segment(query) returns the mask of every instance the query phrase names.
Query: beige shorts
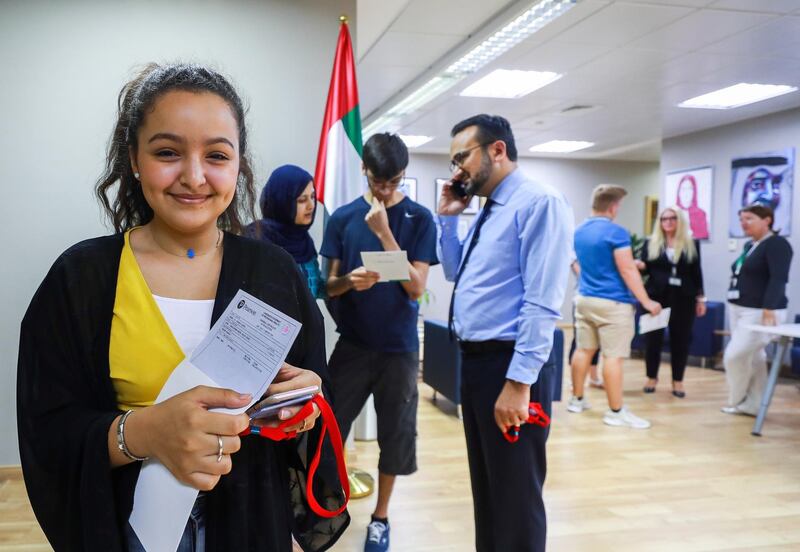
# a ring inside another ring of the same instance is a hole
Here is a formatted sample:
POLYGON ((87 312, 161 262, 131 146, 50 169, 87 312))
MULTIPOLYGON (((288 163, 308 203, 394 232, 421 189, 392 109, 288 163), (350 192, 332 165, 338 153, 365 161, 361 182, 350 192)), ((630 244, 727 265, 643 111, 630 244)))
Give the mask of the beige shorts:
POLYGON ((601 298, 578 296, 576 300, 576 340, 578 348, 583 349, 595 350, 599 348, 605 358, 629 358, 631 349, 631 342, 635 334, 634 325, 635 315, 634 305, 601 298))

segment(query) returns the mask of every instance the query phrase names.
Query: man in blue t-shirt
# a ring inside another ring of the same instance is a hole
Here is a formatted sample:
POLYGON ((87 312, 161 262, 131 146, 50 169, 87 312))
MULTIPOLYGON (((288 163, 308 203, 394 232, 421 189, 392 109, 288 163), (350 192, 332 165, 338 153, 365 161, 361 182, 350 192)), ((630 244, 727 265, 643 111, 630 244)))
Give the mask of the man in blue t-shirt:
POLYGON ((352 424, 370 395, 374 395, 378 426, 378 442, 380 449, 377 505, 368 528, 365 552, 387 551, 389 543, 388 506, 396 476, 416 472, 416 416, 418 397, 419 344, 417 331, 418 299, 425 291, 429 267, 438 263, 436 252, 436 229, 430 211, 410 199, 398 190, 408 163, 408 150, 398 135, 384 133, 374 135, 364 144, 363 167, 369 190, 361 197, 335 211, 327 224, 320 254, 329 259, 327 288, 329 303, 340 337, 330 358, 329 365, 335 399, 334 410, 345 441, 352 424), (409 276, 407 281, 378 282, 381 276, 362 267, 361 251, 407 251, 409 276))
POLYGON ((595 188, 592 198, 592 216, 577 228, 574 235, 574 249, 581 267, 576 310, 577 349, 572 358, 572 374, 573 394, 568 405, 568 412, 579 413, 590 407, 584 396, 584 381, 593 355, 599 348, 603 355, 603 372, 609 407, 602 420, 608 425, 645 429, 650 427, 650 422, 636 416, 624 407, 622 398, 623 380, 622 362, 630 356, 630 346, 634 333, 634 306, 637 299, 647 311, 655 315, 661 311, 661 305, 648 297, 632 255, 630 235, 626 229, 613 222, 618 213, 622 199, 627 193, 623 187, 611 185, 601 185, 595 188))

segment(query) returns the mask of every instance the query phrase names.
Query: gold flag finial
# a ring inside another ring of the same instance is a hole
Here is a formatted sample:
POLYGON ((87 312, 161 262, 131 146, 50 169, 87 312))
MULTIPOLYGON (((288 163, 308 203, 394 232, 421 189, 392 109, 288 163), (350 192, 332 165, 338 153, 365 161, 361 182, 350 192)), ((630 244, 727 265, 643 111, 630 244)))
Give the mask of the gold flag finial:
POLYGON ((348 24, 348 17, 345 15, 341 15, 339 18, 340 22, 346 24, 348 24))

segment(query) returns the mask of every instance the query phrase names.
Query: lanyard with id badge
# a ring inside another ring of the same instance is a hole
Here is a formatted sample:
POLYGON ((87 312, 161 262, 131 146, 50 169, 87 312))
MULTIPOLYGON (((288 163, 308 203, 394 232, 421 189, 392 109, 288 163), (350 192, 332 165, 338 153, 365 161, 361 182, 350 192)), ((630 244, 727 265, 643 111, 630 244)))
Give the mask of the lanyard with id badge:
POLYGON ((759 242, 752 242, 748 248, 748 244, 746 244, 743 252, 737 259, 734 266, 734 271, 727 294, 727 300, 738 300, 740 297, 740 292, 738 288, 739 275, 746 259, 755 249, 759 242))
POLYGON ((674 252, 672 249, 669 249, 667 253, 667 257, 671 265, 671 274, 668 280, 669 285, 675 287, 680 287, 682 284, 682 279, 677 276, 677 267, 678 259, 675 259, 674 252), (672 253, 669 252, 672 251, 672 253))

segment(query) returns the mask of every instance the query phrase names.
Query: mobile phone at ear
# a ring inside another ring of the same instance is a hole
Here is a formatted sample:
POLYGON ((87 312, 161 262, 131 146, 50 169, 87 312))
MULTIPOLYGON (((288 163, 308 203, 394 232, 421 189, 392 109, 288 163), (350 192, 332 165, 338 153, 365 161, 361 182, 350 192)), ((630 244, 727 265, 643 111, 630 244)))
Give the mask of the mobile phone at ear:
POLYGON ((310 386, 303 388, 284 392, 268 396, 251 407, 247 412, 251 419, 255 419, 264 418, 276 415, 282 408, 305 403, 319 393, 319 386, 310 386))
POLYGON ((451 180, 451 189, 456 196, 460 198, 464 198, 468 195, 466 191, 465 186, 463 182, 459 180, 451 180))

